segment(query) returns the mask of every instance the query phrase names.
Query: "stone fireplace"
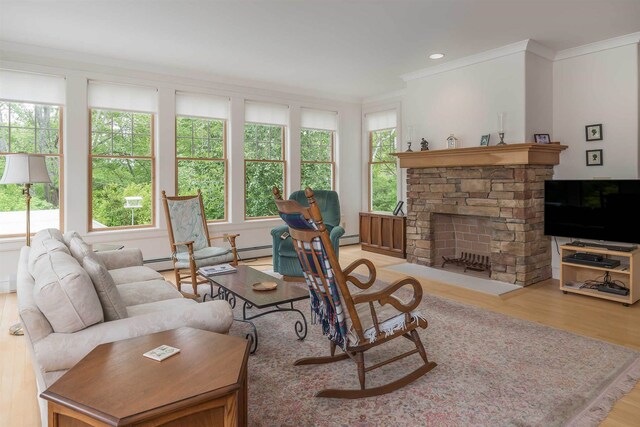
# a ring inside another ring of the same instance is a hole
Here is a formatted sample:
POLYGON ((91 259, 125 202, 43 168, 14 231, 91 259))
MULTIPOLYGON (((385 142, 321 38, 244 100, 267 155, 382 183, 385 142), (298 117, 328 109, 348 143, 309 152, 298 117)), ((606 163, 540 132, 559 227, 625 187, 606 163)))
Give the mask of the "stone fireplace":
POLYGON ((553 166, 559 162, 559 154, 566 147, 556 144, 514 144, 505 146, 468 148, 408 153, 397 153, 401 167, 407 167, 407 261, 428 266, 441 266, 443 256, 457 256, 463 250, 475 253, 485 253, 490 257, 491 279, 526 286, 551 277, 551 245, 543 230, 544 181, 553 178, 553 166))

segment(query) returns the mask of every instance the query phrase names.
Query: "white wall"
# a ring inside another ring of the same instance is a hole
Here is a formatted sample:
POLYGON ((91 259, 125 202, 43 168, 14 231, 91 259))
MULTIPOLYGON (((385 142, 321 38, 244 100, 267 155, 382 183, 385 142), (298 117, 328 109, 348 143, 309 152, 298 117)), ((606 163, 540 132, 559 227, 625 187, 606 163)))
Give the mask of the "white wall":
POLYGON ((556 61, 553 66, 554 102, 554 120, 553 131, 554 137, 569 147, 561 158, 561 163, 555 169, 555 179, 588 179, 596 177, 610 177, 614 179, 637 178, 639 165, 638 134, 639 101, 638 74, 638 44, 628 45, 556 61), (585 138, 585 125, 603 124, 603 141, 587 142, 585 138), (586 166, 586 153, 587 149, 603 149, 603 166, 586 166))
MULTIPOLYGON (((402 108, 404 127, 414 126, 414 140, 419 141, 423 136, 428 140, 430 149, 446 149, 446 139, 452 132, 459 140, 459 146, 466 147, 479 146, 481 135, 491 133, 490 145, 494 145, 499 142, 498 133, 499 129, 498 112, 504 112, 505 143, 525 142, 525 52, 519 52, 483 62, 408 81, 402 108)), ((419 150, 419 144, 415 143, 412 148, 419 150)))
POLYGON ((535 142, 534 134, 551 134, 552 141, 555 141, 553 131, 553 62, 547 59, 530 52, 525 52, 525 59, 525 138, 523 142, 535 142))
MULTIPOLYGON (((336 160, 337 164, 336 186, 339 193, 346 236, 358 234, 358 213, 360 209, 361 181, 361 104, 356 103, 226 84, 219 82, 193 79, 188 77, 150 73, 120 68, 109 68, 107 73, 103 65, 67 61, 59 58, 31 57, 0 51, 0 68, 44 73, 65 76, 67 80, 63 135, 65 171, 64 192, 65 230, 76 230, 90 242, 117 242, 129 247, 140 247, 146 260, 168 258, 170 252, 160 195, 163 189, 169 194, 175 194, 175 91, 217 94, 231 98, 229 129, 229 194, 230 222, 209 226, 212 233, 236 232, 241 234, 237 242, 240 249, 253 248, 271 245, 270 229, 283 222, 278 219, 244 221, 244 193, 243 150, 244 101, 252 100, 289 104, 291 124, 288 129, 287 192, 298 190, 300 183, 299 152, 299 126, 300 108, 305 107, 337 111, 339 119, 336 160), (156 229, 87 232, 88 199, 87 182, 88 158, 88 128, 87 83, 88 79, 144 85, 158 88, 156 175, 156 229)), ((0 284, 15 273, 19 250, 24 243, 24 238, 0 238, 0 284)), ((270 254, 270 249, 239 253, 244 257, 259 253, 270 254)))

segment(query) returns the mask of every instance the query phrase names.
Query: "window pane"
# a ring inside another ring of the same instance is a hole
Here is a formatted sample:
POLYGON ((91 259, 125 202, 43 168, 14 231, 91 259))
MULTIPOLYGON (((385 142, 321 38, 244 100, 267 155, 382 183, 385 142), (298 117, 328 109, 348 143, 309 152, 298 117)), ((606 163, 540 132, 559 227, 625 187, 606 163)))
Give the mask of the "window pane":
MULTIPOLYGON (((60 228, 60 220, 59 157, 47 157, 46 162, 52 184, 35 184, 31 186, 31 232, 34 233, 45 228, 60 228)), ((26 202, 21 185, 0 185, 0 235, 18 235, 26 233, 26 202)), ((4 171, 6 160, 5 156, 0 156, 0 177, 4 171)))
POLYGON ((302 163, 301 168, 301 176, 302 190, 309 186, 314 190, 332 190, 332 163, 302 163))
POLYGON ((333 161, 332 156, 332 131, 302 129, 301 134, 301 157, 302 161, 322 161, 329 162, 333 161))
POLYGON ((393 211, 397 201, 397 175, 396 163, 387 163, 371 164, 371 209, 375 211, 393 211))
POLYGON ((245 126, 245 134, 244 149, 245 159, 266 160, 283 160, 283 126, 273 125, 267 125, 248 123, 245 126))
POLYGON ((151 214, 152 210, 152 160, 146 160, 93 158, 92 163, 92 228, 139 225, 148 225, 152 224, 151 214), (125 199, 129 196, 142 197, 139 208, 125 208, 125 199))
POLYGON ((396 129, 385 129, 387 130, 371 131, 371 162, 395 162, 395 157, 390 154, 396 152, 396 129))
POLYGON ((273 216, 277 215, 277 209, 273 199, 272 189, 274 185, 282 189, 284 188, 284 163, 280 162, 257 162, 245 161, 245 183, 246 187, 245 202, 246 210, 245 214, 247 218, 273 216))
POLYGON ((207 220, 222 220, 225 216, 225 163, 221 161, 195 161, 183 160, 178 162, 178 195, 191 195, 196 194, 198 189, 202 190, 205 213, 207 220))
POLYGON ((141 113, 95 110, 91 110, 92 154, 99 155, 132 156, 151 157, 152 140, 151 125, 152 115, 148 113, 141 113), (135 127, 136 133, 132 133, 135 127))
POLYGON ((224 158, 224 120, 195 118, 189 117, 178 117, 176 133, 177 139, 177 157, 190 157, 208 159, 220 159, 224 158))

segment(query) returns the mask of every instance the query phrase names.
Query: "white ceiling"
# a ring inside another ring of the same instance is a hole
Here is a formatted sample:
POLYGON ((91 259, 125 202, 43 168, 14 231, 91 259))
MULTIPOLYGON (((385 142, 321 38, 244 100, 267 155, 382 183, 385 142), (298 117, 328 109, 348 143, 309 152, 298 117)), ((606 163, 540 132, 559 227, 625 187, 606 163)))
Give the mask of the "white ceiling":
POLYGON ((46 1, 0 0, 0 40, 58 49, 145 64, 271 84, 296 90, 304 89, 357 97, 372 96, 403 88, 401 74, 530 38, 554 50, 560 50, 635 32, 640 31, 640 0, 567 0, 545 1, 520 0, 360 1, 312 0, 284 1, 208 0, 192 1, 52 0, 46 1), (428 53, 445 52, 445 60, 428 60, 428 53))

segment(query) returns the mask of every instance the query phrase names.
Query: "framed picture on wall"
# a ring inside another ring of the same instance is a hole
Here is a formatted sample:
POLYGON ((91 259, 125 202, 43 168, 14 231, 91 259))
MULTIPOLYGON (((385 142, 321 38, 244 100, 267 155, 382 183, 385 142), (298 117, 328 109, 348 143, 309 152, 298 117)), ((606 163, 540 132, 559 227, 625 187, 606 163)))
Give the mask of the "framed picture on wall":
POLYGON ((592 125, 587 125, 585 128, 586 137, 586 141, 598 141, 603 140, 603 133, 602 124, 594 124, 592 125))
POLYGON ((548 134, 534 134, 534 139, 536 143, 543 144, 549 144, 550 142, 550 135, 548 134))
POLYGON ((490 134, 486 134, 488 135, 482 135, 481 138, 480 146, 489 146, 490 136, 490 134))
POLYGON ((596 150, 587 150, 586 153, 586 165, 589 166, 599 166, 603 165, 603 151, 602 149, 598 149, 596 150))

